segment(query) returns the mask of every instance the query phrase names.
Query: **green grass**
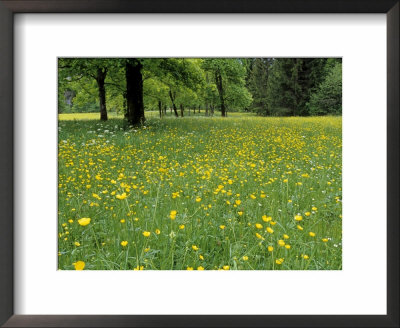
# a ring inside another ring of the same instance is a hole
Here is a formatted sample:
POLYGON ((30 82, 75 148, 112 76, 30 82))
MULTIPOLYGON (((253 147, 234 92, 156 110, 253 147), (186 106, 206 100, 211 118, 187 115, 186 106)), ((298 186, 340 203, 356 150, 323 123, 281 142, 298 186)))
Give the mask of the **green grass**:
POLYGON ((157 119, 157 112, 151 112, 145 127, 126 130, 121 118, 113 118, 106 122, 60 116, 59 131, 59 268, 65 270, 75 269, 73 263, 84 261, 86 270, 106 269, 119 270, 140 268, 158 270, 214 269, 269 270, 342 269, 341 170, 341 117, 283 118, 266 118, 235 114, 227 118, 195 116, 176 119, 172 117, 157 119), (82 218, 91 218, 89 225, 81 226, 77 221, 82 218), (295 221, 295 215, 301 215, 302 221, 295 221), (267 226, 272 229, 273 233, 266 231, 267 226), (120 244, 124 241, 128 242, 125 247, 120 244))

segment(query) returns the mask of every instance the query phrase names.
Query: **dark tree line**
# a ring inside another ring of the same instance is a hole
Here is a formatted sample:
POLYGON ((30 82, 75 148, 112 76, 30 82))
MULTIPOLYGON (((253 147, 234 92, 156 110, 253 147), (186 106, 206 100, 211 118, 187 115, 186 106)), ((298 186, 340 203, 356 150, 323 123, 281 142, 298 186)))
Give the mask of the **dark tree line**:
POLYGON ((295 116, 300 115, 312 115, 341 114, 342 108, 342 84, 341 59, 332 58, 328 59, 324 58, 281 58, 277 59, 269 58, 258 58, 250 61, 248 71, 247 85, 253 97, 251 109, 261 115, 291 115, 295 116))

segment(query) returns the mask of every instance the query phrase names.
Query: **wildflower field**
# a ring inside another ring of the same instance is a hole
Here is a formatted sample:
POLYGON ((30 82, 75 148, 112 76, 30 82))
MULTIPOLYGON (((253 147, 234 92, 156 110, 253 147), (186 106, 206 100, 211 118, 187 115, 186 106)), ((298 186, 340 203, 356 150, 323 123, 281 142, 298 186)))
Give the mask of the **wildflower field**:
POLYGON ((105 122, 68 119, 66 114, 59 120, 58 241, 58 268, 64 270, 317 270, 340 270, 342 266, 342 195, 341 182, 342 160, 342 117, 299 117, 281 118, 234 115, 224 118, 218 117, 150 118, 142 128, 127 129, 122 118, 113 118, 105 122))

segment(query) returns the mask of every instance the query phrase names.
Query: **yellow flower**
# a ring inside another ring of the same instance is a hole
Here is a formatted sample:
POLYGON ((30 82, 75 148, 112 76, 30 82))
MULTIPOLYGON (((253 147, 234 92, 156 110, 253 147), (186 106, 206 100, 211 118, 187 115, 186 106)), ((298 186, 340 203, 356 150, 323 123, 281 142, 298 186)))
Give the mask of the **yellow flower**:
POLYGON ((182 230, 185 228, 185 225, 181 224, 183 225, 179 225, 179 229, 182 230))
POLYGON ((297 215, 293 218, 297 221, 300 221, 304 218, 300 215, 297 215))
POLYGON ((81 261, 78 261, 74 263, 73 264, 75 268, 75 270, 83 270, 85 266, 85 262, 81 261))
POLYGON ((219 225, 220 229, 223 229, 221 230, 225 229, 225 225, 220 225, 220 227, 219 225))
POLYGON ((257 238, 261 239, 265 239, 258 233, 255 234, 257 238))
POLYGON ((265 215, 263 215, 262 218, 263 221, 266 222, 270 222, 272 219, 272 217, 269 217, 265 215))
POLYGON ((317 207, 313 206, 312 209, 313 211, 317 211, 317 207))
POLYGON ((226 201, 226 204, 229 205, 231 204, 230 201, 226 201))
POLYGON ((125 219, 121 219, 120 222, 121 223, 125 223, 125 219))
POLYGON ((78 220, 78 222, 81 226, 85 226, 89 224, 91 221, 91 219, 89 218, 82 218, 78 220))
POLYGON ((144 266, 138 266, 133 269, 134 271, 143 270, 144 268, 144 266))
POLYGON ((308 258, 309 260, 309 256, 308 255, 304 255, 303 258, 307 260, 308 258))
POLYGON ((305 212, 306 217, 307 216, 310 216, 312 214, 309 212, 305 212))
POLYGON ((196 268, 198 269, 196 270, 204 270, 204 267, 200 266, 196 268))
POLYGON ((268 246, 268 248, 267 248, 269 252, 272 252, 274 250, 273 246, 268 246))
POLYGON ((173 220, 176 218, 177 212, 176 210, 172 210, 170 213, 170 217, 172 221, 173 220))
POLYGON ((260 224, 258 223, 256 224, 255 225, 257 229, 261 229, 264 227, 260 224))
POLYGON ((323 238, 322 240, 324 243, 328 242, 328 239, 327 238, 323 238))
POLYGON ((144 249, 144 252, 147 253, 150 249, 150 247, 148 247, 144 249))
POLYGON ((187 267, 186 271, 187 270, 192 271, 193 269, 193 267, 187 267))
POLYGON ((235 200, 235 204, 238 205, 242 204, 241 203, 241 200, 235 200))
POLYGON ((271 234, 275 231, 270 227, 267 227, 266 230, 266 231, 271 234))
POLYGON ((145 231, 142 233, 144 237, 148 237, 152 234, 148 231, 145 231))
POLYGON ((116 196, 117 199, 123 200, 128 197, 127 196, 127 195, 125 192, 120 195, 118 193, 116 196))
POLYGON ((196 245, 192 245, 192 249, 195 251, 197 251, 199 249, 196 245))
POLYGON ((275 263, 276 261, 276 264, 281 265, 283 263, 284 259, 282 258, 278 258, 280 259, 276 259, 275 263))
POLYGON ((286 234, 284 234, 283 237, 285 239, 289 239, 289 236, 286 234))
POLYGON ((285 242, 282 240, 278 240, 278 245, 282 247, 285 246, 285 242))
POLYGON ((302 231, 303 229, 304 228, 299 225, 297 225, 298 230, 302 231))
POLYGON ((288 244, 286 244, 285 247, 286 249, 290 249, 292 247, 288 244))
POLYGON ((244 256, 241 258, 245 261, 249 260, 248 259, 248 256, 244 256))
POLYGON ((272 221, 269 223, 272 225, 276 225, 276 222, 272 221))
POLYGON ((128 245, 128 241, 121 241, 120 245, 121 243, 121 246, 126 247, 128 245))
POLYGON ((97 194, 93 193, 92 196, 97 199, 100 200, 101 200, 100 196, 97 194))
POLYGON ((223 265, 223 270, 229 270, 230 268, 230 266, 226 265, 224 267, 223 265))
POLYGON ((316 234, 313 232, 309 232, 309 236, 311 237, 315 237, 316 234))
POLYGON ((196 197, 196 202, 200 202, 202 200, 201 197, 196 197))
POLYGON ((256 196, 252 194, 251 193, 250 198, 255 199, 256 199, 256 196))
POLYGON ((73 223, 75 221, 71 219, 68 220, 69 223, 73 223))
POLYGON ((201 260, 205 260, 204 259, 203 255, 199 255, 199 257, 201 260))
POLYGON ((284 179, 283 182, 286 183, 288 182, 288 179, 284 179))
POLYGON ((160 230, 158 229, 156 229, 155 232, 158 236, 160 234, 160 230))
POLYGON ((238 215, 242 216, 240 215, 243 215, 243 211, 239 211, 238 214, 238 215))
POLYGON ((80 243, 76 241, 74 244, 75 246, 79 247, 80 245, 80 243))

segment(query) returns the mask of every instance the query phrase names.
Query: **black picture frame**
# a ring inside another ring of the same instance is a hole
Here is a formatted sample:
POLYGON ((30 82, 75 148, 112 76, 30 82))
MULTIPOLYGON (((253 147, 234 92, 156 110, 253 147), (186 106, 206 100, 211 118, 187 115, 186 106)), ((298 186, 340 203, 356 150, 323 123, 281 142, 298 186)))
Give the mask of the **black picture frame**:
POLYGON ((56 0, 0 0, 0 150, 0 206, 1 210, 0 225, 0 324, 6 327, 131 327, 169 326, 184 327, 212 326, 285 327, 399 327, 399 168, 399 7, 399 0, 212 0, 193 1, 177 0, 94 0, 90 1, 56 0), (13 239, 14 191, 13 185, 14 167, 13 157, 14 153, 13 103, 13 19, 15 13, 385 13, 387 17, 387 315, 298 315, 280 316, 276 315, 228 316, 219 315, 207 316, 172 315, 168 316, 120 315, 116 316, 84 315, 14 315, 13 280, 13 239))

